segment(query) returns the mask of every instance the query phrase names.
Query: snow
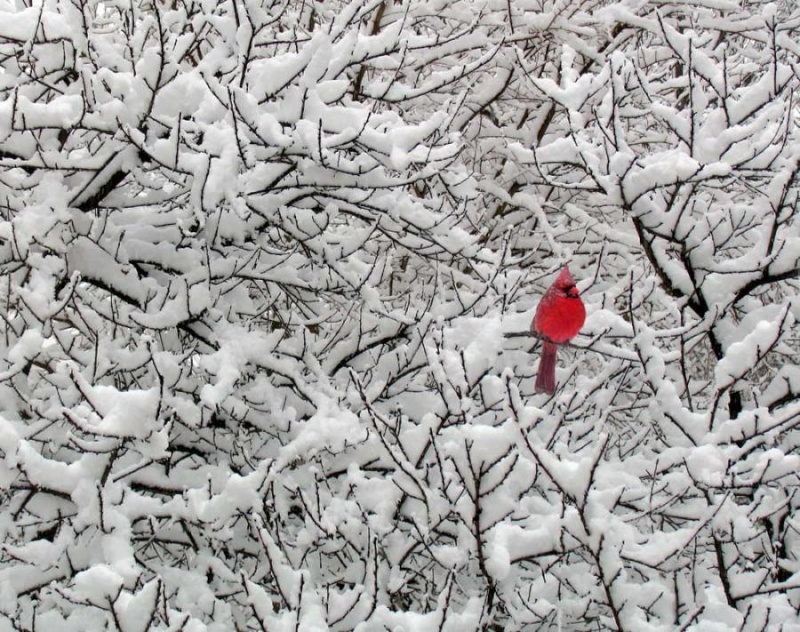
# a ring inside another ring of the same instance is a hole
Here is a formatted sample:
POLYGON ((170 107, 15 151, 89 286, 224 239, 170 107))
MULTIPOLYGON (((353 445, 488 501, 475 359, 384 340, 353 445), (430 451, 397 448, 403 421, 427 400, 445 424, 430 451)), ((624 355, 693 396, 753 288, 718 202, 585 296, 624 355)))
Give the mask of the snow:
POLYGON ((11 348, 7 350, 6 355, 7 360, 13 365, 21 365, 36 357, 41 351, 45 343, 40 331, 35 329, 29 329, 23 333, 11 348))
POLYGON ((744 339, 729 346, 725 355, 717 364, 715 368, 715 377, 717 388, 721 390, 727 388, 733 384, 747 372, 756 366, 761 357, 777 340, 784 324, 784 318, 776 318, 775 320, 758 322, 755 327, 746 335, 744 339))
POLYGON ((798 21, 790 3, 748 7, 726 0, 694 0, 670 4, 616 2, 591 11, 577 3, 361 2, 288 3, 270 8, 251 2, 101 3, 88 9, 49 0, 27 7, 0 0, 0 488, 0 610, 7 629, 119 630, 480 630, 484 629, 789 630, 800 603, 797 491, 800 485, 797 180, 798 21), (529 330, 544 278, 570 262, 588 310, 584 328, 559 354, 559 390, 552 398, 533 393, 539 343, 529 330))
POLYGON ((279 334, 268 336, 255 332, 248 332, 232 326, 227 332, 219 332, 222 344, 217 352, 204 358, 203 368, 215 377, 214 383, 205 384, 201 390, 200 397, 207 406, 213 407, 218 405, 230 395, 237 380, 246 364, 253 361, 258 356, 270 353, 279 334))
POLYGON ((56 13, 48 11, 44 13, 39 7, 29 7, 22 9, 15 6, 13 11, 0 11, 0 37, 14 41, 25 42, 32 38, 38 30, 46 31, 51 38, 70 38, 72 34, 69 24, 59 17, 56 13))
POLYGON ((155 610, 158 604, 160 584, 159 580, 150 580, 138 592, 132 595, 126 592, 122 593, 117 601, 116 611, 123 629, 135 632, 144 632, 151 628, 152 621, 155 610))
POLYGON ((82 98, 78 95, 60 95, 45 104, 33 102, 24 97, 20 97, 16 104, 16 115, 28 125, 32 127, 45 127, 68 128, 77 124, 82 116, 84 104, 82 98))
POLYGON ((123 579, 120 575, 107 566, 98 564, 77 573, 74 579, 74 588, 79 598, 85 599, 96 605, 101 605, 107 600, 114 600, 122 589, 123 579))
POLYGON ((527 528, 506 524, 499 525, 492 530, 489 539, 489 551, 486 564, 490 574, 496 581, 504 581, 509 575, 512 568, 512 561, 529 557, 533 558, 557 550, 558 542, 559 521, 553 517, 542 517, 541 520, 533 521, 527 528))
MULTIPOLYGON (((156 412, 158 405, 158 392, 154 389, 120 391, 113 387, 101 385, 92 386, 83 382, 81 389, 86 395, 91 407, 91 412, 87 411, 84 428, 99 435, 122 437, 148 437, 159 427, 156 412)), ((76 378, 82 382, 81 377, 76 378)))
POLYGON ((85 236, 77 239, 68 252, 67 261, 70 268, 79 272, 82 276, 93 280, 118 291, 124 296, 141 304, 144 300, 146 292, 132 270, 127 270, 116 261, 113 256, 85 236))

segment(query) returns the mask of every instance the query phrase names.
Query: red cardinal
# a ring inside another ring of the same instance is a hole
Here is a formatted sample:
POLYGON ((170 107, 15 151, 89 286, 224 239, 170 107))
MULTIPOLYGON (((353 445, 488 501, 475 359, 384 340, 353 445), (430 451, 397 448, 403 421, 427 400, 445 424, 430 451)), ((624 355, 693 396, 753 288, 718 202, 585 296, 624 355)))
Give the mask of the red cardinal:
POLYGON ((544 338, 543 350, 535 385, 536 392, 554 393, 556 385, 555 375, 556 359, 558 345, 566 343, 577 335, 584 323, 586 314, 584 305, 569 269, 565 266, 553 284, 544 295, 538 306, 530 329, 544 338))

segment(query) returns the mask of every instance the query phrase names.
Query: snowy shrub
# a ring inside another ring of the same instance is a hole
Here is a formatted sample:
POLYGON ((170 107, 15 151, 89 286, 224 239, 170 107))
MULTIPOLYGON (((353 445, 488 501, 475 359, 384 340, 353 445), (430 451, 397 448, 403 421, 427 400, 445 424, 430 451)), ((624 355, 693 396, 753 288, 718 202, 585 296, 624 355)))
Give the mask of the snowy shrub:
POLYGON ((590 309, 572 393, 567 391, 539 411, 525 445, 546 482, 535 487, 551 506, 563 503, 559 560, 540 558, 534 576, 554 592, 552 624, 636 630, 648 627, 761 630, 795 618, 800 602, 796 578, 797 462, 800 384, 797 380, 800 246, 798 227, 797 27, 800 16, 783 13, 774 5, 708 7, 700 3, 636 11, 622 3, 594 6, 563 5, 535 21, 548 35, 516 48, 519 69, 504 96, 529 95, 521 117, 498 96, 493 120, 508 120, 498 135, 510 140, 505 147, 480 140, 505 177, 501 184, 490 170, 496 201, 490 215, 498 230, 524 221, 529 228, 510 245, 524 251, 532 235, 540 241, 535 257, 572 255, 593 279, 583 284, 590 309), (593 581, 579 584, 571 570, 580 559, 593 581))
POLYGON ((442 630, 601 629, 789 630, 798 610, 800 370, 798 366, 798 129, 795 120, 800 16, 784 6, 718 3, 438 2, 43 1, 32 7, 0 0, 0 243, 3 364, 0 368, 0 529, 0 630, 442 630), (526 334, 538 296, 565 260, 571 261, 590 314, 582 334, 561 355, 556 396, 533 394, 537 342, 526 334))

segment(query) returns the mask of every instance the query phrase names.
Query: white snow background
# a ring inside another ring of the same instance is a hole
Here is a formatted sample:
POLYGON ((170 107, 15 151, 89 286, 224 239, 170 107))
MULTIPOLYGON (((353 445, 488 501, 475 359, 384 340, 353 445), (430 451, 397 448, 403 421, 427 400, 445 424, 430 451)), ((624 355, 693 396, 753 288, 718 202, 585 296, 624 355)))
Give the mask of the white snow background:
POLYGON ((126 632, 533 630, 800 631, 800 305, 799 131, 800 11, 793 4, 697 0, 670 3, 459 0, 131 0, 0 1, 0 632, 116 630, 126 632), (564 263, 571 264, 589 314, 580 336, 560 351, 555 396, 533 393, 539 343, 527 330, 539 298, 564 263))

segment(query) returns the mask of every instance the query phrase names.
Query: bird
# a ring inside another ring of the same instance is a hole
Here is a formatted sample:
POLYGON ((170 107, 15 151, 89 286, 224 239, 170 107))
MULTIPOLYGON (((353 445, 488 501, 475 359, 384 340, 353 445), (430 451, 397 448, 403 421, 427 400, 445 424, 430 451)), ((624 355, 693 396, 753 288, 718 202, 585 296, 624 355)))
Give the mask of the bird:
POLYGON ((543 349, 535 384, 535 392, 553 394, 556 389, 555 369, 558 346, 567 343, 577 335, 584 324, 586 314, 585 307, 568 266, 564 266, 555 281, 545 293, 537 307, 531 326, 531 331, 539 335, 543 340, 543 349))

